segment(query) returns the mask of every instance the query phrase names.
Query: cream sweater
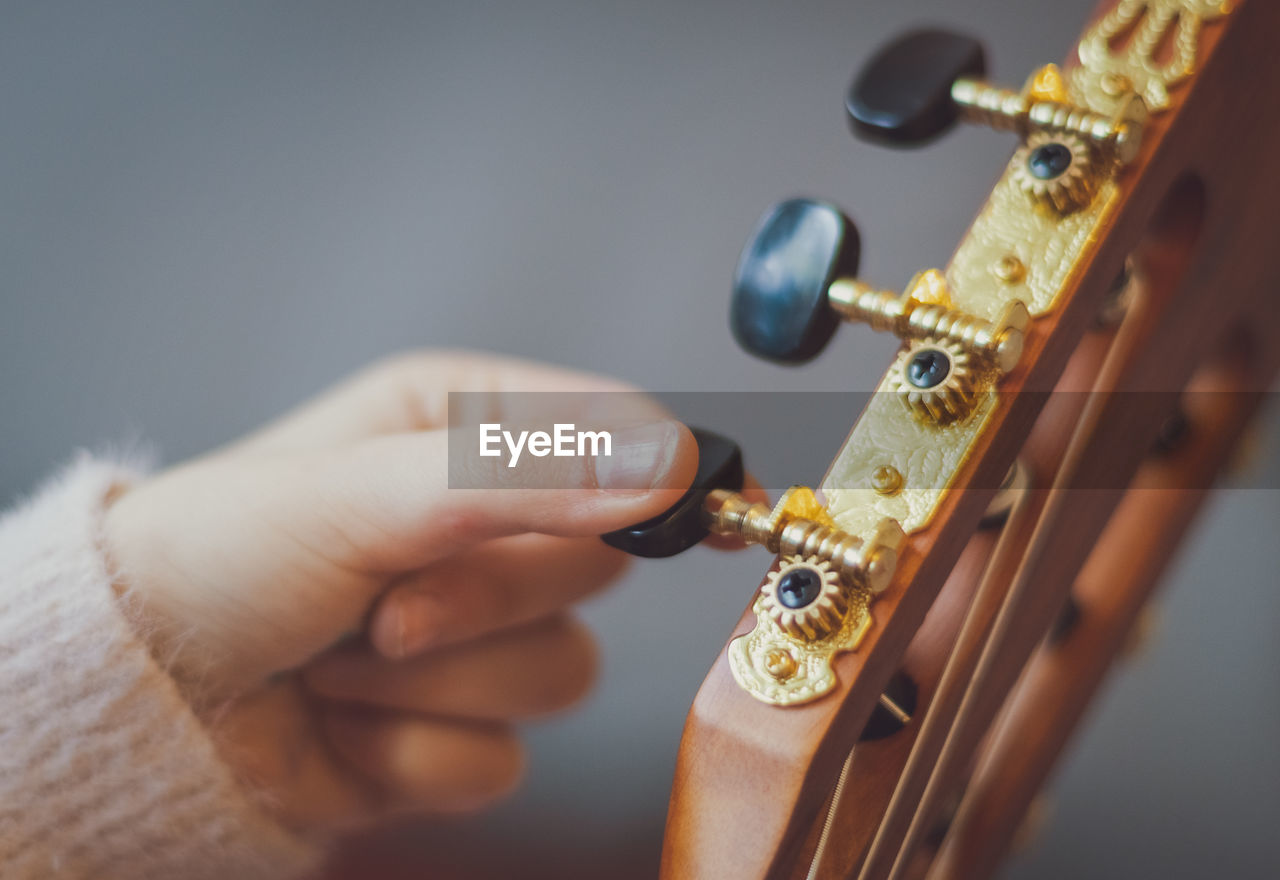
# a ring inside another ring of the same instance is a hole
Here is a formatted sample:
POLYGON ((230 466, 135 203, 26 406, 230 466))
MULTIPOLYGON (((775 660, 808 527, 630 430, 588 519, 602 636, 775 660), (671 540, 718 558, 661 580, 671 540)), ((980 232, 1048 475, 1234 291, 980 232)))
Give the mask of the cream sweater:
POLYGON ((219 758, 210 735, 124 616, 98 545, 104 499, 111 488, 135 476, 125 467, 83 457, 25 504, 0 518, 0 875, 9 880, 37 878, 283 878, 299 874, 314 862, 311 849, 270 820, 219 758))

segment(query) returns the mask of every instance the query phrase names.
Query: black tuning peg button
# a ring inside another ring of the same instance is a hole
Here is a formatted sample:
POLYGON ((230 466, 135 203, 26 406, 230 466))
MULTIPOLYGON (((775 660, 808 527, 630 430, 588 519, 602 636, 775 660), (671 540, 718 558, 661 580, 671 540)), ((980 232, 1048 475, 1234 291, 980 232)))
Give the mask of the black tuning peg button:
POLYGON ((1014 369, 1021 355, 1029 314, 1021 301, 1011 301, 995 322, 952 307, 945 277, 935 269, 917 273, 901 295, 872 287, 855 277, 859 260, 859 236, 852 221, 831 204, 795 198, 778 204, 765 214, 742 252, 735 275, 729 323, 740 346, 760 357, 787 365, 809 361, 827 344, 840 322, 863 323, 878 331, 892 332, 904 340, 944 339, 992 365, 1002 374, 1014 369))
POLYGON ((916 30, 883 47, 861 70, 849 89, 846 105, 855 134, 866 139, 894 146, 922 144, 942 134, 958 120, 1016 133, 1023 139, 1038 131, 1060 140, 1064 136, 1080 140, 1103 151, 1123 165, 1133 161, 1141 147, 1146 111, 1141 99, 1125 98, 1117 111, 1106 115, 1072 103, 1057 65, 1045 65, 1031 75, 1020 92, 984 82, 985 58, 981 44, 969 37, 940 30, 916 30))
POLYGON ((907 33, 881 49, 859 72, 849 89, 846 104, 855 133, 866 139, 896 145, 922 144, 942 134, 956 122, 962 112, 951 95, 953 84, 960 79, 982 79, 987 68, 982 44, 969 37, 937 29, 923 29, 907 33))
POLYGON ((782 363, 801 363, 812 359, 829 341, 841 319, 828 301, 828 291, 834 280, 856 276, 860 254, 860 240, 855 224, 837 208, 829 204, 803 199, 782 202, 765 214, 740 256, 735 274, 730 318, 733 334, 743 348, 760 357, 782 363))
POLYGON ((708 519, 703 509, 707 496, 714 490, 721 489, 739 492, 745 479, 741 451, 737 445, 723 436, 697 428, 690 428, 698 445, 699 461, 693 484, 676 504, 661 514, 643 522, 603 535, 602 540, 609 545, 633 555, 648 558, 660 558, 673 556, 700 542, 709 534, 708 519))

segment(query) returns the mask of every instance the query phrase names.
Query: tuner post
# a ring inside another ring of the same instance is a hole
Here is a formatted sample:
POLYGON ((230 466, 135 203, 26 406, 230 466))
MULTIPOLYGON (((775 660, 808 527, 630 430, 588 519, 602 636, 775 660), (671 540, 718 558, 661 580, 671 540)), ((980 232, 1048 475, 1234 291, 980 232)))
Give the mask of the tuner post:
POLYGON ((962 34, 934 28, 908 32, 881 48, 861 69, 849 89, 846 104, 855 132, 861 137, 895 146, 923 144, 941 135, 960 120, 1018 133, 1024 139, 1037 132, 1076 138, 1123 166, 1137 156, 1147 112, 1142 99, 1114 82, 1117 112, 1112 117, 1081 106, 1071 99, 1058 66, 1049 63, 1033 73, 1020 92, 996 86, 986 82, 987 64, 981 43, 962 34))
POLYGON ((737 341, 753 354, 782 363, 802 363, 814 357, 829 341, 841 321, 864 323, 877 331, 891 332, 908 342, 932 341, 954 347, 1002 375, 1013 370, 1021 356, 1030 319, 1028 308, 1019 300, 1010 300, 994 321, 955 308, 944 275, 933 269, 916 274, 902 295, 872 287, 857 278, 860 245, 855 224, 834 205, 807 199, 790 199, 768 210, 745 246, 735 274, 730 320, 737 341))
POLYGON ((1127 101, 1116 116, 1108 116, 1074 105, 1069 101, 1056 65, 1049 64, 1034 73, 1020 92, 997 86, 981 80, 962 77, 952 83, 950 95, 963 121, 1017 133, 1023 138, 1036 131, 1076 135, 1112 157, 1121 165, 1131 163, 1141 147, 1144 111, 1140 101, 1127 101))
POLYGON ((916 274, 902 295, 874 288, 856 279, 838 279, 829 287, 828 300, 833 309, 846 320, 864 323, 880 332, 891 332, 906 340, 936 340, 954 343, 966 352, 991 364, 1002 374, 1010 372, 1020 360, 1030 319, 1029 312, 1021 301, 1012 301, 996 321, 989 321, 953 308, 942 272, 932 269, 916 274))
POLYGON ((699 447, 699 467, 692 486, 673 507, 651 519, 601 536, 606 543, 634 555, 651 558, 672 556, 700 542, 709 532, 737 536, 781 556, 810 560, 829 569, 832 575, 850 588, 877 595, 887 588, 896 568, 898 548, 905 536, 900 524, 886 517, 867 540, 839 529, 811 489, 797 485, 787 490, 772 511, 765 505, 751 502, 740 493, 744 480, 741 451, 730 439, 696 427, 692 431, 699 447))
POLYGON ((710 530, 721 535, 735 535, 750 543, 759 545, 786 558, 814 558, 831 566, 840 577, 852 586, 864 588, 873 594, 882 593, 888 586, 896 568, 898 549, 905 536, 897 522, 887 518, 880 523, 874 535, 868 541, 837 528, 808 487, 796 486, 788 490, 772 511, 764 504, 752 503, 736 492, 717 490, 708 494, 704 508, 710 530))

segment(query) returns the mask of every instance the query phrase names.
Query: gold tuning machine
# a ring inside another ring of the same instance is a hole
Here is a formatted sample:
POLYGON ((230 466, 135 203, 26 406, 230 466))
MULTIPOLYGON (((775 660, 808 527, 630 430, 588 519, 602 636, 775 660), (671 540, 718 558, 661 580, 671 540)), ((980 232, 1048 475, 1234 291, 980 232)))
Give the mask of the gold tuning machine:
POLYGON ((836 682, 832 662, 837 653, 856 650, 871 626, 870 606, 875 594, 886 590, 897 564, 897 553, 905 536, 896 520, 883 518, 866 541, 838 528, 810 488, 798 486, 788 490, 772 510, 762 504, 752 504, 736 493, 716 490, 708 495, 705 506, 714 533, 738 535, 749 542, 762 545, 780 556, 779 568, 770 572, 752 607, 757 623, 750 632, 733 640, 729 652, 730 668, 739 685, 756 699, 775 705, 792 705, 811 701, 829 692, 836 682))
POLYGON ((796 486, 789 489, 772 509, 739 494, 745 478, 740 449, 731 440, 703 429, 691 429, 699 449, 699 465, 691 487, 677 503, 659 516, 601 536, 608 544, 636 556, 655 558, 673 556, 695 545, 711 533, 735 536, 787 558, 807 558, 825 567, 842 585, 841 589, 871 595, 885 591, 897 565, 897 552, 905 534, 896 521, 885 517, 866 539, 839 529, 811 488, 796 486))
POLYGON ((937 29, 911 31, 885 46, 858 72, 845 101, 855 133, 865 139, 894 146, 915 145, 934 140, 959 120, 1017 133, 1023 142, 1013 161, 1018 186, 1047 211, 1065 217, 1091 204, 1103 180, 1137 158, 1149 112, 1143 98, 1113 75, 1104 112, 1075 100, 1058 66, 1050 63, 1034 72, 1019 91, 987 83, 983 45, 970 37, 937 29))
POLYGON ((917 273, 902 295, 873 288, 856 278, 861 249, 856 224, 834 205, 808 199, 791 199, 774 206, 764 215, 742 252, 735 275, 730 324, 741 346, 760 357, 787 364, 807 362, 825 346, 842 321, 864 323, 877 330, 893 332, 905 341, 929 341, 961 351, 965 356, 1004 375, 1019 362, 1031 316, 1021 301, 1010 300, 993 322, 954 307, 944 276, 935 269, 917 273))
POLYGON ((1114 114, 1101 114, 1071 103, 1061 72, 1056 64, 1048 64, 1033 73, 1019 91, 993 85, 981 80, 961 77, 953 82, 949 93, 963 121, 1014 132, 1025 139, 1036 133, 1075 136, 1122 166, 1132 162, 1140 149, 1147 112, 1142 100, 1136 96, 1122 103, 1114 114))
POLYGON ((674 555, 712 533, 737 536, 748 543, 763 546, 780 557, 779 568, 770 572, 752 607, 758 621, 750 633, 736 640, 729 656, 734 676, 751 695, 770 704, 785 705, 814 700, 834 687, 833 656, 856 649, 871 626, 870 602, 890 586, 905 533, 897 521, 885 516, 861 538, 838 527, 811 488, 791 487, 773 508, 749 500, 738 491, 744 482, 740 450, 728 439, 695 428, 701 463, 692 488, 675 506, 655 518, 603 536, 607 543, 636 555, 652 557, 674 555))
POLYGON ((960 120, 1015 132, 1024 139, 1035 133, 1049 133, 1078 139, 1120 165, 1131 163, 1140 148, 1147 110, 1142 98, 1133 93, 1118 93, 1111 113, 1100 113, 1072 102, 1059 67, 1049 63, 1033 73, 1019 91, 986 83, 986 56, 981 43, 965 35, 937 29, 912 30, 880 49, 855 77, 845 102, 855 132, 866 139, 898 147, 932 141, 960 120))
POLYGON ((787 491, 772 509, 763 504, 752 503, 736 492, 716 489, 707 495, 704 510, 711 531, 717 534, 738 536, 748 543, 760 545, 785 558, 813 559, 831 569, 848 587, 878 594, 886 589, 896 568, 898 548, 905 536, 901 528, 893 519, 884 518, 868 541, 839 529, 809 487, 794 486, 787 491))
POLYGON ((905 341, 932 340, 957 346, 971 357, 982 359, 1002 374, 1012 371, 1021 357, 1030 315, 1024 304, 1017 300, 1011 300, 994 322, 983 319, 953 308, 943 273, 931 269, 916 274, 902 295, 874 288, 857 279, 838 279, 829 287, 828 300, 834 310, 847 320, 864 323, 877 330, 892 332, 905 341))

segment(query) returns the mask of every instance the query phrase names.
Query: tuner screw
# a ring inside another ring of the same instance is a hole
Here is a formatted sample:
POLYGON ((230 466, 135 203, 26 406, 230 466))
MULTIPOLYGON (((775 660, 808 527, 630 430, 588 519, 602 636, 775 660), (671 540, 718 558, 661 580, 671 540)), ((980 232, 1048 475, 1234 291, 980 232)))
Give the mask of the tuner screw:
POLYGON ((1122 74, 1114 72, 1105 72, 1099 82, 1102 91, 1109 96, 1115 98, 1121 97, 1133 91, 1134 87, 1132 80, 1122 74))
POLYGON ((762 608, 784 632, 794 637, 812 641, 820 639, 839 628, 849 604, 839 574, 831 565, 815 556, 803 557, 793 556, 786 559, 778 570, 769 574, 761 592, 762 608))
POLYGON ((898 494, 902 489, 904 482, 904 477, 898 469, 891 465, 880 465, 872 473, 872 487, 878 494, 888 497, 898 494))
POLYGON ((798 666, 795 658, 790 651, 778 648, 768 652, 764 659, 765 671, 776 680, 784 681, 790 678, 796 673, 798 666))
POLYGON ((964 417, 973 409, 974 397, 968 354, 958 345, 934 339, 928 339, 912 345, 901 354, 890 373, 890 387, 901 395, 904 402, 917 418, 927 422, 946 424, 964 417))
POLYGON ((1091 202, 1096 190, 1096 169, 1091 148, 1081 139, 1072 135, 1038 132, 1028 137, 1026 142, 1015 154, 1011 162, 1013 179, 1020 188, 1041 203, 1064 215, 1080 209, 1091 202))
POLYGON ((1022 282, 1026 276, 1026 266, 1015 254, 1006 254, 994 262, 991 267, 992 274, 1000 281, 1005 284, 1012 285, 1022 282))

